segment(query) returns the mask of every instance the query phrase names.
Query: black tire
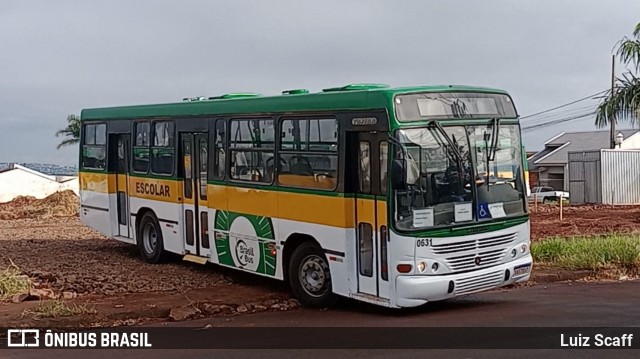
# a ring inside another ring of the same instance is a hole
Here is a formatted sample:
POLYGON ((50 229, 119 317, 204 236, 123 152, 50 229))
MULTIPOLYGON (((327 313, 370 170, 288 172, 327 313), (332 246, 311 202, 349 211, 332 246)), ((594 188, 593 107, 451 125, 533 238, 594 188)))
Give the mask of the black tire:
POLYGON ((166 259, 166 253, 164 249, 162 233, 161 228, 155 215, 151 212, 147 212, 143 216, 138 227, 137 239, 139 250, 144 261, 153 264, 161 262, 166 259))
POLYGON ((546 203, 545 204, 549 202, 549 198, 548 197, 544 197, 542 203, 546 203))
POLYGON ((328 263, 324 254, 320 248, 315 244, 310 242, 305 242, 296 248, 292 254, 289 263, 288 271, 289 283, 294 294, 303 306, 308 307, 319 307, 324 308, 329 307, 336 303, 338 297, 332 292, 331 277, 328 263))

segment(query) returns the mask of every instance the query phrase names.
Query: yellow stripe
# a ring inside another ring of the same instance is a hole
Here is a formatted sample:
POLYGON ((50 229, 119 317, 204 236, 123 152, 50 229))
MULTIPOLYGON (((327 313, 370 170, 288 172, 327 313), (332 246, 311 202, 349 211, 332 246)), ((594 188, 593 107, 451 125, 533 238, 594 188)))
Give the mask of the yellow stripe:
POLYGON ((291 220, 325 225, 344 228, 350 228, 354 227, 354 199, 340 197, 284 192, 278 192, 278 212, 276 217, 291 220))
POLYGON ((90 191, 102 193, 114 193, 116 189, 115 179, 116 180, 114 175, 96 173, 92 173, 80 172, 79 177, 79 181, 80 189, 86 191, 90 191))
POLYGON ((387 203, 384 201, 377 201, 377 221, 378 226, 386 226, 387 224, 387 203))
MULTIPOLYGON (((226 210, 234 212, 302 222, 319 224, 342 228, 355 228, 355 208, 357 204, 357 214, 360 222, 375 223, 376 216, 379 225, 386 224, 387 209, 385 201, 377 201, 377 213, 372 199, 358 199, 302 193, 288 192, 208 184, 207 189, 207 201, 199 200, 199 204, 213 209, 226 210)), ((129 195, 133 197, 155 200, 163 202, 193 204, 195 200, 183 198, 184 190, 182 181, 151 178, 129 177, 129 195)), ((110 174, 80 173, 80 184, 82 190, 110 193, 116 193, 116 174, 110 174)), ((119 175, 118 180, 124 180, 125 175, 119 175)))
POLYGON ((167 180, 152 178, 129 177, 129 195, 132 197, 147 199, 173 203, 180 203, 179 198, 182 198, 182 186, 178 181, 172 180, 167 180))
POLYGON ((228 210, 234 212, 247 214, 251 214, 259 216, 276 217, 277 212, 278 192, 274 191, 268 191, 250 188, 232 187, 228 187, 227 194, 228 210))
POLYGON ((357 222, 360 223, 364 222, 372 224, 372 227, 375 223, 375 206, 374 200, 370 199, 366 199, 358 198, 356 201, 357 207, 356 211, 357 215, 357 222))

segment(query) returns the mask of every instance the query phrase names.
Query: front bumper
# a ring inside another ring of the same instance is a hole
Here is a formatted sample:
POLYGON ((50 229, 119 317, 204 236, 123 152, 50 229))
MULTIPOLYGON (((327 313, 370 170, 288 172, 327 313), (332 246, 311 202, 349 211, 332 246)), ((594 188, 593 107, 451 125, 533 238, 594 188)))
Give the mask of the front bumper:
POLYGON ((530 276, 532 267, 532 258, 530 254, 504 264, 476 271, 458 274, 435 276, 396 276, 396 306, 401 307, 412 307, 421 305, 427 302, 445 299, 486 290, 528 280, 530 276), (514 277, 514 268, 530 264, 529 271, 514 277))

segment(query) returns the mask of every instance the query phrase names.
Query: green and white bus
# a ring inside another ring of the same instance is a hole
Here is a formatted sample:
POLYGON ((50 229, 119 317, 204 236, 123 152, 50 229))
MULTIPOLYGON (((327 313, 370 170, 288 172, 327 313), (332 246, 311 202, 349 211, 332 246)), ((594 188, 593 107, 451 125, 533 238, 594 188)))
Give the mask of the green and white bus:
POLYGON ((138 246, 143 260, 154 263, 162 261, 167 253, 179 254, 191 262, 212 263, 286 281, 304 306, 328 306, 338 295, 393 308, 417 306, 429 302, 486 290, 528 280, 531 270, 530 231, 519 118, 511 97, 503 90, 458 86, 429 86, 394 88, 378 84, 354 84, 313 93, 303 89, 289 90, 275 96, 241 93, 187 99, 174 103, 89 109, 83 110, 80 160, 81 218, 84 223, 117 240, 138 246))

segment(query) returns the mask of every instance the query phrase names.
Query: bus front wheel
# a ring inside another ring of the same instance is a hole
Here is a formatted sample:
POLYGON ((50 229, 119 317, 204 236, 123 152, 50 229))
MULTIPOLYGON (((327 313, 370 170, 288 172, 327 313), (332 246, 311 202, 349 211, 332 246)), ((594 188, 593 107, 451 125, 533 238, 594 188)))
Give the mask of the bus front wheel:
POLYGON ((294 294, 304 307, 328 307, 334 304, 337 298, 332 292, 331 276, 328 264, 325 255, 318 246, 310 242, 305 242, 296 248, 292 254, 289 264, 289 280, 291 288, 294 294))
POLYGON ((143 260, 149 263, 153 263, 154 264, 160 262, 164 259, 165 254, 162 235, 161 228, 155 215, 150 212, 148 212, 143 215, 138 228, 138 244, 143 260))

